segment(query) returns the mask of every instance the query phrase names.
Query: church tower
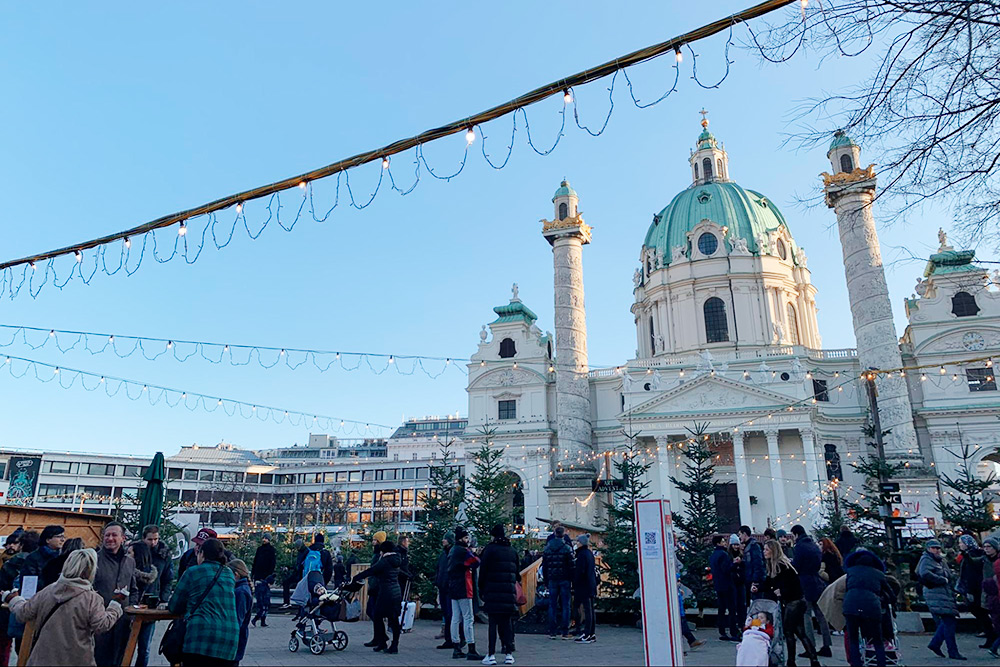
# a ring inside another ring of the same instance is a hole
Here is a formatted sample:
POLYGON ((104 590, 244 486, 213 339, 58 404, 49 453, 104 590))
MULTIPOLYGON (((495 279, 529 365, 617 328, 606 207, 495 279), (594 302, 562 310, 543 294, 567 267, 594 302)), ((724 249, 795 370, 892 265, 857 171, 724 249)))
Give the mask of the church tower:
MULTIPOLYGON (((860 147, 842 131, 835 132, 828 154, 834 174, 823 174, 826 204, 836 212, 856 338, 857 352, 861 368, 891 369, 902 368, 902 363, 872 209, 876 188, 876 177, 873 165, 860 168, 860 147)), ((882 428, 892 430, 886 439, 885 450, 888 456, 903 457, 910 451, 918 451, 911 404, 905 380, 898 375, 879 375, 877 382, 879 411, 882 428)))
POLYGON ((583 506, 576 500, 589 495, 595 474, 590 458, 593 450, 592 439, 591 410, 582 263, 582 247, 591 241, 591 229, 584 221, 578 209, 578 196, 565 179, 553 195, 554 215, 553 220, 543 220, 543 236, 552 245, 554 265, 554 304, 557 434, 558 449, 552 460, 554 474, 547 490, 552 518, 592 526, 594 522, 594 503, 583 506))

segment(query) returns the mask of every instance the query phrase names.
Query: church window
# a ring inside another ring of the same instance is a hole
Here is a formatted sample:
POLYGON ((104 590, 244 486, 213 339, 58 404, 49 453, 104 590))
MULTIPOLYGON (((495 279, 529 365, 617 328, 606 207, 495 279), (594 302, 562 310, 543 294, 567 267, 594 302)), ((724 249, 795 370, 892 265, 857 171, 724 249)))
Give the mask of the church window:
POLYGON ((711 180, 713 177, 713 171, 712 162, 710 158, 704 158, 703 163, 703 168, 706 181, 707 180, 711 180))
POLYGON ((983 391, 996 391, 997 387, 992 368, 966 368, 967 379, 970 391, 974 392, 983 391))
POLYGON ((812 381, 815 400, 819 402, 829 402, 829 394, 826 380, 814 379, 812 381))
POLYGON ((649 328, 650 346, 651 354, 655 355, 656 353, 655 335, 654 324, 654 320, 651 315, 649 318, 649 328))
POLYGON ((560 203, 558 208, 559 212, 559 219, 562 220, 567 218, 569 214, 568 211, 568 204, 565 202, 560 203))
POLYGON ((973 296, 967 292, 961 291, 955 294, 952 299, 952 303, 953 307, 952 312, 957 317, 967 317, 977 315, 980 310, 973 296))
POLYGON ((700 177, 699 172, 699 167, 697 163, 694 163, 694 172, 695 178, 697 181, 700 177))
POLYGON ((724 176, 723 163, 721 159, 717 159, 717 173, 719 177, 720 178, 724 178, 724 176))
POLYGON ((849 173, 853 171, 854 168, 852 159, 850 155, 842 154, 840 158, 841 171, 845 173, 849 173))
POLYGON ((716 252, 718 248, 718 240, 716 236, 709 232, 705 232, 698 238, 698 246, 699 250, 703 255, 710 256, 716 252))
POLYGON ((516 354, 516 347, 514 341, 510 338, 505 338, 500 342, 499 358, 513 358, 516 354))
POLYGON ((799 331, 796 311, 793 305, 789 303, 787 306, 787 323, 792 345, 799 345, 800 343, 799 331))
POLYGON ((726 342, 729 340, 727 319, 725 305, 721 298, 713 297, 706 301, 703 308, 705 321, 706 337, 708 343, 726 342))
POLYGON ((550 339, 547 343, 547 358, 551 360, 553 357, 552 343, 550 339))
POLYGON ((777 252, 779 257, 783 261, 787 259, 787 249, 785 244, 782 239, 778 239, 776 245, 777 252))
POLYGON ((516 400, 500 400, 498 403, 498 420, 512 420, 516 419, 516 400))

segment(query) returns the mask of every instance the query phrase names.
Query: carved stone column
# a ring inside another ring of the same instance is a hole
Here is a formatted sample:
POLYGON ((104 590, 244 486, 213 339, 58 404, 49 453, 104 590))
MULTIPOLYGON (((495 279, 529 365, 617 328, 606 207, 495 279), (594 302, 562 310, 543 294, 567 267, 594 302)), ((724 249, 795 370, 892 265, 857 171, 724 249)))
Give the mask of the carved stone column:
POLYGON ((753 526, 752 515, 752 507, 750 501, 749 483, 744 444, 744 435, 743 431, 736 431, 732 436, 737 489, 739 503, 740 521, 741 525, 753 526))
POLYGON ((776 526, 780 527, 786 525, 789 520, 784 486, 785 482, 783 478, 778 442, 779 432, 775 426, 764 431, 767 440, 768 456, 771 478, 776 526))
POLYGON ((818 456, 815 443, 814 432, 811 428, 800 428, 799 431, 803 446, 806 474, 806 486, 813 498, 817 497, 820 493, 822 483, 819 477, 818 456))
POLYGON ((674 507, 674 495, 675 489, 671 477, 674 472, 674 456, 672 447, 670 447, 669 436, 655 436, 655 440, 657 447, 657 457, 660 464, 658 468, 661 497, 671 501, 671 506, 674 507))

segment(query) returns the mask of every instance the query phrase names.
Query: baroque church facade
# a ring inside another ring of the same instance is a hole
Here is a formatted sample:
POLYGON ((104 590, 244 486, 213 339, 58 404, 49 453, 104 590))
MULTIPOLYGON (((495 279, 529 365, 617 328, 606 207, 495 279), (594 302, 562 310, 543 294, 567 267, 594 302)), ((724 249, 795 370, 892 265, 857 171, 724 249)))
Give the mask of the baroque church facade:
POLYGON ((833 172, 823 174, 827 205, 836 212, 858 348, 824 350, 817 321, 816 296, 805 251, 797 245, 784 216, 768 196, 739 186, 731 177, 728 154, 704 121, 690 158, 691 183, 654 216, 641 247, 631 310, 636 330, 636 355, 616 368, 588 368, 582 248, 591 241, 591 230, 580 215, 578 195, 565 180, 553 196, 553 219, 543 221, 543 236, 553 246, 555 335, 540 330, 536 316, 514 290, 509 303, 493 308, 497 318, 481 329, 479 346, 469 365, 469 439, 484 428, 505 451, 507 467, 520 478, 529 528, 557 519, 583 527, 598 527, 605 494, 593 492, 592 480, 613 477, 609 472, 631 434, 647 464, 651 496, 669 499, 676 512, 684 498, 670 478, 683 472, 683 448, 697 430, 716 454, 717 508, 725 530, 745 523, 757 530, 818 522, 824 498, 835 489, 840 499, 856 499, 864 492, 850 462, 873 453, 863 430, 872 417, 862 370, 880 368, 876 386, 887 457, 906 466, 900 476, 902 501, 895 507, 916 526, 933 527, 940 518, 933 505, 941 492, 938 473, 954 474, 962 445, 968 445, 976 471, 984 475, 1000 463, 1000 399, 990 354, 1000 355, 1000 291, 970 251, 951 248, 944 232, 911 297, 903 300, 908 324, 901 337, 895 332, 873 216, 875 169, 861 167, 860 147, 839 131, 827 152, 833 172))

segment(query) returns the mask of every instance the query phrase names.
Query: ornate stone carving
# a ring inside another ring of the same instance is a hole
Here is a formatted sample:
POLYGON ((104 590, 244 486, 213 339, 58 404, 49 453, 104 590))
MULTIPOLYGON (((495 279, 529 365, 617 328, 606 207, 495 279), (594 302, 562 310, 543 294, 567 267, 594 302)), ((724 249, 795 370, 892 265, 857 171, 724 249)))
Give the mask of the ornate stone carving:
POLYGON ((931 342, 920 350, 921 353, 940 352, 953 352, 978 351, 983 349, 1000 347, 1000 332, 988 330, 980 331, 953 332, 931 342))
POLYGON ((530 383, 535 378, 532 374, 523 370, 505 369, 504 370, 493 372, 483 378, 480 385, 485 387, 498 386, 510 386, 530 383))
POLYGON ((843 172, 832 175, 826 172, 821 173, 825 187, 833 185, 845 185, 872 179, 876 177, 874 165, 869 165, 866 169, 856 168, 850 172, 843 172))
POLYGON ((673 246, 671 250, 672 255, 672 259, 671 261, 675 263, 686 259, 686 250, 684 246, 673 246))
POLYGON ((750 255, 748 247, 747 240, 743 238, 735 238, 731 237, 729 240, 731 249, 730 254, 740 256, 750 255))
POLYGON ((483 325, 479 335, 481 342, 485 344, 487 340, 488 336, 487 328, 486 325, 483 325))
POLYGON ((637 288, 641 286, 643 282, 643 278, 642 273, 640 269, 636 269, 634 273, 633 278, 634 287, 637 288))
POLYGON ((543 220, 543 233, 563 231, 578 233, 581 237, 583 243, 590 243, 592 236, 592 228, 583 221, 582 216, 570 216, 561 220, 543 220))
POLYGON ((659 370, 655 370, 652 375, 651 384, 653 390, 657 391, 661 391, 663 388, 663 379, 661 374, 659 370))

